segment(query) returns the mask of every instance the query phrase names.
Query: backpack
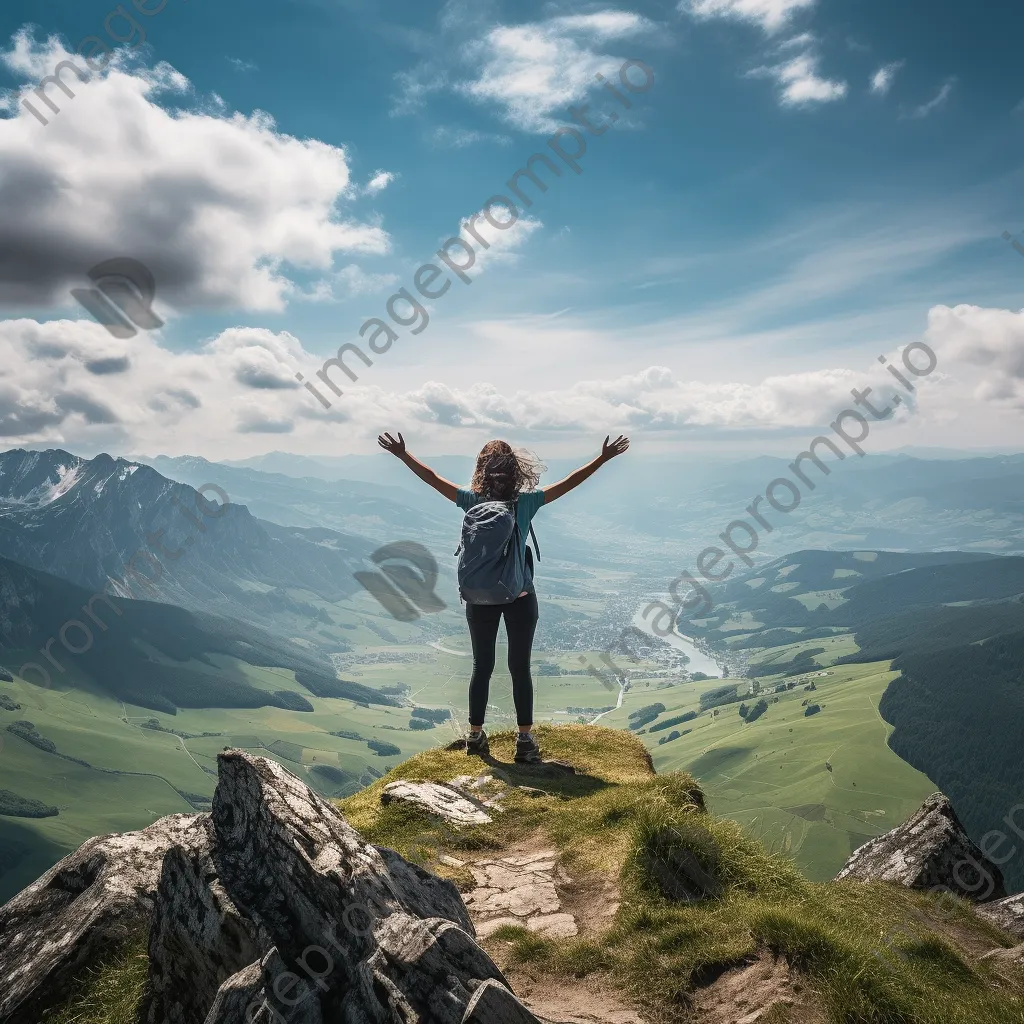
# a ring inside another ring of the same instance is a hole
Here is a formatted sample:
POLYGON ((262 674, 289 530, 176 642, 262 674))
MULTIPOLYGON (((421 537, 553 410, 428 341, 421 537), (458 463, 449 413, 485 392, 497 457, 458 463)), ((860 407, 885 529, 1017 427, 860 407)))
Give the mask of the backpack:
MULTIPOLYGON (((457 574, 461 598, 470 604, 493 605, 508 604, 516 600, 526 586, 528 567, 532 572, 532 553, 528 548, 525 563, 518 556, 517 502, 485 501, 472 506, 464 515, 461 542, 455 553, 459 557, 457 574)), ((530 533, 540 559, 539 546, 531 523, 530 533)))

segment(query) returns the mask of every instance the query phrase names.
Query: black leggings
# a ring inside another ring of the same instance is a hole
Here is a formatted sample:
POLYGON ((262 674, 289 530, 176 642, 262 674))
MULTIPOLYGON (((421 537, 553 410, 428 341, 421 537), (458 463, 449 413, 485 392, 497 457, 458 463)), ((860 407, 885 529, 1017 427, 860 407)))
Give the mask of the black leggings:
POLYGON ((471 725, 478 727, 484 723, 491 675, 495 664, 495 646, 500 621, 504 615, 508 644, 508 665, 513 685, 513 697, 519 725, 528 726, 533 724, 533 687, 530 667, 533 641, 538 619, 538 601, 535 593, 528 593, 507 605, 477 605, 466 603, 466 614, 470 632, 474 663, 469 689, 469 720, 471 725))

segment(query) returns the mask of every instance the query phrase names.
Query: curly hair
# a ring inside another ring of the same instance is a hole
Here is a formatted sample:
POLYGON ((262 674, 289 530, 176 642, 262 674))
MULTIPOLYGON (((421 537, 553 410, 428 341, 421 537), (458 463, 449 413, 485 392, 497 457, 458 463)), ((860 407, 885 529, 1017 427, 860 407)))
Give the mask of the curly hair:
POLYGON ((506 441, 493 440, 486 443, 478 455, 470 489, 475 493, 492 500, 513 501, 520 493, 535 490, 539 484, 540 476, 546 468, 534 454, 522 448, 514 449, 506 441))

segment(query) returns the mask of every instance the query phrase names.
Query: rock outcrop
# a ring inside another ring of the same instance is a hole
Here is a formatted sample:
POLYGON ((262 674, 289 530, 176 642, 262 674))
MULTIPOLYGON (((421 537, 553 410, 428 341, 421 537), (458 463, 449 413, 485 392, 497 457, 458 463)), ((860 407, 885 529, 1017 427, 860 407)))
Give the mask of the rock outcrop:
POLYGON ((1020 940, 1024 940, 1024 892, 1010 897, 983 905, 977 908, 978 914, 984 918, 1020 940))
POLYGON ((212 833, 209 814, 177 814, 162 818, 142 831, 95 837, 57 864, 0 909, 0 1020, 5 1024, 38 1024, 44 1009, 67 998, 81 970, 94 965, 146 927, 152 915, 166 852, 173 847, 185 853, 209 849, 212 833))
POLYGON ((491 817, 480 805, 449 786, 431 782, 416 782, 400 780, 386 785, 381 794, 381 803, 385 805, 392 803, 403 803, 437 816, 454 825, 486 824, 492 821, 491 817))
POLYGON ((537 1024, 537 1020, 512 992, 503 974, 477 942, 474 927, 455 885, 407 862, 397 852, 367 843, 331 805, 274 761, 231 750, 219 756, 219 778, 211 814, 172 816, 140 832, 91 840, 0 911, 5 944, 0 954, 0 1024, 37 1024, 47 1009, 65 999, 82 967, 94 967, 104 956, 148 934, 149 973, 139 1018, 152 1024, 244 1024, 265 1020, 286 1024, 428 1024, 537 1024))
POLYGON ((881 880, 915 889, 947 891, 980 904, 998 900, 1006 896, 1002 874, 998 866, 991 862, 973 842, 963 827, 948 799, 939 792, 929 797, 915 815, 892 831, 874 839, 857 849, 839 874, 837 879, 881 880))
POLYGON ((222 984, 268 951, 272 944, 267 935, 238 912, 217 876, 209 849, 189 851, 174 845, 164 857, 148 944, 149 972, 145 1004, 139 1018, 149 1024, 191 1024, 204 1019, 222 984))

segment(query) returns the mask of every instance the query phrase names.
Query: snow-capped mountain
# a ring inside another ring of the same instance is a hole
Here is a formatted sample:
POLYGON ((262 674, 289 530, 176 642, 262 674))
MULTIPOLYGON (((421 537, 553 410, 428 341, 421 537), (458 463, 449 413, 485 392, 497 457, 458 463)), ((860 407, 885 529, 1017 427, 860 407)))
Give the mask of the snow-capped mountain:
POLYGON ((218 488, 196 488, 167 479, 151 467, 102 454, 88 461, 59 450, 37 452, 14 450, 0 454, 0 555, 91 589, 264 621, 281 608, 282 588, 298 588, 335 601, 358 588, 352 576, 374 545, 366 539, 321 528, 284 527, 257 519, 218 488))

